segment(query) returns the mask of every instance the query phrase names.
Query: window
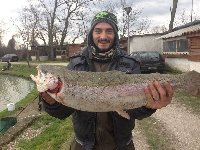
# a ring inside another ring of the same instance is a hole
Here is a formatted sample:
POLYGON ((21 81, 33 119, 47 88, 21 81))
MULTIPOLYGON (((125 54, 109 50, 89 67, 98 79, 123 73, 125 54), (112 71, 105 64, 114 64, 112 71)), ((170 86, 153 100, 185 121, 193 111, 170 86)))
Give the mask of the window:
POLYGON ((164 47, 164 52, 176 52, 176 41, 168 41, 163 43, 165 44, 163 45, 164 47))
POLYGON ((188 52, 188 43, 187 39, 179 39, 177 40, 167 41, 163 42, 163 52, 188 52))
POLYGON ((181 39, 177 41, 177 52, 187 52, 188 50, 188 43, 187 39, 181 39))

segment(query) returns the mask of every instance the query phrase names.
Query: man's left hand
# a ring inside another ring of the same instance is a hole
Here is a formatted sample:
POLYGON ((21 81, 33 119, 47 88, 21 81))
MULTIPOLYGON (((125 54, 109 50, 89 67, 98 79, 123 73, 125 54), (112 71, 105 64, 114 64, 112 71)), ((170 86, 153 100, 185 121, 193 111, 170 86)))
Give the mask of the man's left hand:
POLYGON ((167 105, 171 103, 172 98, 174 94, 174 93, 171 86, 168 82, 164 81, 162 85, 161 84, 159 81, 155 81, 153 82, 149 82, 148 87, 147 86, 144 90, 147 98, 147 103, 145 107, 153 109, 161 109, 162 107, 166 107, 167 105))

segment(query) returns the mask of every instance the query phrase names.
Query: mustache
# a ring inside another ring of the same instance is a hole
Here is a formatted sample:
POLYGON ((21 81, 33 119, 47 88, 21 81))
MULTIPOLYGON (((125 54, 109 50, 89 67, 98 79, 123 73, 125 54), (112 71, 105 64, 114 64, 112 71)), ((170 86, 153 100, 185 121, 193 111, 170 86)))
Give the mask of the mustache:
POLYGON ((99 43, 103 42, 110 43, 111 41, 110 40, 105 38, 106 39, 99 39, 98 41, 99 43))

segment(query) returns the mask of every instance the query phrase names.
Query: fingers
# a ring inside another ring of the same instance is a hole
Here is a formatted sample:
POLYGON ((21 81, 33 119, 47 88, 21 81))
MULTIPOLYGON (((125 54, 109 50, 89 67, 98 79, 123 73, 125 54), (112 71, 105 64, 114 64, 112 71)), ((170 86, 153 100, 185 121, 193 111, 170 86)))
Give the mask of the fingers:
POLYGON ((152 96, 154 100, 159 100, 159 94, 155 86, 156 85, 154 85, 156 82, 155 80, 154 84, 153 83, 151 82, 149 82, 149 88, 151 92, 152 96))
POLYGON ((53 99, 47 92, 43 92, 39 94, 42 96, 43 100, 47 102, 47 103, 51 105, 55 103, 56 102, 55 99, 53 99))
POLYGON ((147 102, 146 107, 148 108, 152 108, 153 110, 152 105, 154 102, 154 100, 151 93, 150 89, 147 87, 145 87, 144 91, 147 98, 147 102))
POLYGON ((168 82, 164 81, 162 85, 161 85, 159 81, 155 81, 153 82, 149 82, 148 87, 147 87, 144 89, 147 99, 148 102, 146 106, 148 108, 157 109, 161 109, 159 108, 165 107, 169 104, 170 104, 174 93, 173 92, 172 88, 168 82))
POLYGON ((169 94, 167 96, 172 98, 174 94, 173 90, 169 83, 165 81, 164 80, 163 84, 165 87, 167 92, 165 93, 169 94))

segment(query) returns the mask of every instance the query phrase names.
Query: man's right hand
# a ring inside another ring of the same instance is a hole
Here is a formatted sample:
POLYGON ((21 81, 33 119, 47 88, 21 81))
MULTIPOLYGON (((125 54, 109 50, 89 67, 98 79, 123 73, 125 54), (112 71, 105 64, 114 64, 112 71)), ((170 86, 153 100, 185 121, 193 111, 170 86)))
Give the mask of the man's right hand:
POLYGON ((51 105, 52 105, 57 101, 51 97, 47 92, 41 92, 40 95, 46 103, 50 104, 51 105))

